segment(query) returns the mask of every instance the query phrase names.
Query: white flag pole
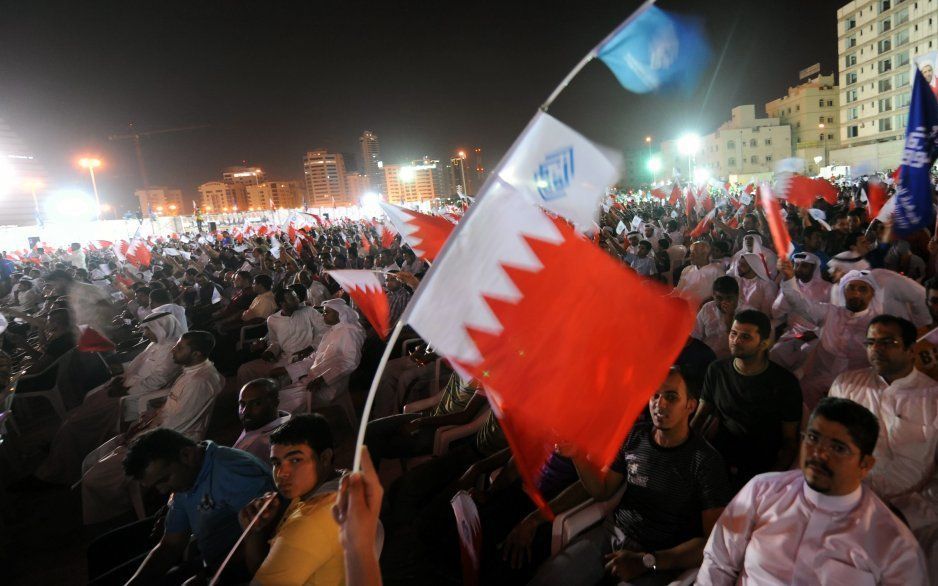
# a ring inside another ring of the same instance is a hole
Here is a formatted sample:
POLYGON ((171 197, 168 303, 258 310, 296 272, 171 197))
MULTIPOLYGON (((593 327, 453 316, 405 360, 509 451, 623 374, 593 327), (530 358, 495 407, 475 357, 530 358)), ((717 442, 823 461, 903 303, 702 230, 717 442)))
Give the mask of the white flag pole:
MULTIPOLYGON (((420 294, 419 288, 412 297, 388 339, 386 347, 378 366, 366 399, 356 442, 352 472, 361 471, 361 449, 364 444, 365 431, 378 385, 397 340, 420 294)), ((607 42, 654 4, 655 0, 645 0, 642 5, 592 49, 567 75, 539 108, 538 113, 545 112, 559 95, 586 64, 598 55, 598 48, 607 42)), ((535 114, 496 166, 479 191, 476 197, 476 204, 487 193, 491 185, 500 180, 499 175, 507 161, 511 160, 522 141, 539 117, 535 114)), ((446 241, 424 277, 424 281, 431 278, 439 264, 439 260, 443 258, 469 217, 478 209, 478 205, 469 207, 446 241)), ((432 344, 431 340, 426 341, 432 344)))

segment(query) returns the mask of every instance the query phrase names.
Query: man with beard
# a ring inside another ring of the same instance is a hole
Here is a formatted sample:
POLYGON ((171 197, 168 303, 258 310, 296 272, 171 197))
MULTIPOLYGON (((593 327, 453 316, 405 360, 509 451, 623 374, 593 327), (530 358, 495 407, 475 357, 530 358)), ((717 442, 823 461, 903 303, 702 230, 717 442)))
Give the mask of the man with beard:
POLYGON ((692 423, 693 427, 711 440, 726 462, 732 486, 738 489, 755 475, 763 472, 788 470, 797 452, 797 436, 802 414, 802 395, 797 379, 788 371, 769 360, 767 351, 771 341, 771 327, 768 317, 758 311, 745 310, 736 314, 728 336, 731 358, 716 361, 708 368, 704 381, 700 405, 692 423))
POLYGON ((259 378, 251 381, 244 385, 239 394, 238 407, 238 414, 243 426, 243 430, 233 447, 251 453, 265 463, 269 462, 270 452, 269 435, 292 416, 288 412, 278 411, 280 385, 272 379, 266 378, 259 378))
POLYGON ((750 481, 725 509, 712 533, 704 551, 704 560, 696 579, 698 585, 864 584, 926 584, 925 560, 911 532, 863 482, 877 462, 873 455, 880 427, 875 416, 862 406, 845 399, 829 397, 821 400, 809 420, 801 448, 802 465, 800 470, 759 475, 750 481))
POLYGON ((805 404, 810 409, 817 405, 820 398, 826 395, 835 377, 842 372, 863 367, 868 363, 863 345, 866 335, 866 329, 871 319, 883 313, 882 293, 878 282, 869 271, 851 271, 842 277, 838 285, 842 301, 836 304, 809 301, 795 284, 794 271, 791 260, 783 258, 778 261, 779 272, 783 278, 781 289, 785 299, 793 311, 821 326, 820 341, 810 356, 806 358, 801 381, 805 404))
MULTIPOLYGON (((871 320, 865 343, 870 367, 840 374, 831 388, 829 396, 850 399, 879 414, 881 420, 880 439, 873 453, 876 462, 869 474, 867 483, 877 495, 901 513, 925 550, 930 554, 938 543, 938 502, 932 489, 938 482, 935 471, 938 450, 938 382, 914 368, 914 348, 916 329, 910 321, 890 315, 881 315, 871 320)), ((929 555, 930 573, 933 583, 938 577, 938 555, 929 555)))
POLYGON ((595 466, 566 445, 558 447, 557 454, 572 459, 580 478, 580 483, 595 500, 608 500, 626 483, 624 496, 612 515, 602 524, 586 532, 540 568, 530 585, 561 584, 565 586, 598 583, 609 571, 617 580, 645 584, 668 584, 686 568, 695 567, 700 561, 703 546, 730 493, 721 457, 705 440, 690 431, 689 419, 697 406, 697 386, 675 367, 650 400, 651 424, 641 423, 634 427, 605 476, 601 476, 595 466))

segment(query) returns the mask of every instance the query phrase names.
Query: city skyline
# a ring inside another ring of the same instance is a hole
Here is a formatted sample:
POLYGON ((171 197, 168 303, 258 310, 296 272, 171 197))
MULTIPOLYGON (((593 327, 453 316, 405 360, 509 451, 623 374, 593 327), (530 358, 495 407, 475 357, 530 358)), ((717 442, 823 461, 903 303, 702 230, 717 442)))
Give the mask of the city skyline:
MULTIPOLYGON (((200 127, 140 140, 152 185, 179 187, 191 198, 197 185, 217 177, 223 168, 244 163, 261 167, 276 179, 302 180, 302 155, 321 146, 340 153, 360 153, 359 137, 366 128, 381 137, 382 159, 396 164, 429 157, 447 161, 457 150, 482 145, 491 168, 549 92, 578 59, 638 6, 636 1, 549 6, 539 10, 479 2, 472 11, 427 5, 328 8, 313 19, 309 7, 251 6, 252 10, 220 9, 186 4, 116 8, 104 20, 68 2, 59 7, 25 5, 18 17, 0 23, 0 72, 6 81, 0 100, 0 115, 44 166, 50 184, 86 187, 87 175, 73 163, 80 154, 94 154, 106 163, 97 171, 103 199, 121 194, 125 206, 134 201, 133 191, 142 185, 131 142, 107 140, 108 135, 126 133, 130 121, 141 131, 200 127), (252 30, 251 44, 226 29, 252 30), (308 67, 315 55, 320 65, 308 67)), ((775 8, 770 22, 748 2, 661 2, 662 8, 704 17, 715 57, 695 95, 637 96, 626 94, 599 64, 590 65, 551 110, 601 144, 622 150, 652 134, 656 142, 691 127, 705 134, 720 124, 733 106, 776 98, 797 81, 797 70, 818 61, 826 72, 836 69, 836 10, 843 2, 794 2, 775 8), (797 24, 798 42, 785 31, 797 24)))

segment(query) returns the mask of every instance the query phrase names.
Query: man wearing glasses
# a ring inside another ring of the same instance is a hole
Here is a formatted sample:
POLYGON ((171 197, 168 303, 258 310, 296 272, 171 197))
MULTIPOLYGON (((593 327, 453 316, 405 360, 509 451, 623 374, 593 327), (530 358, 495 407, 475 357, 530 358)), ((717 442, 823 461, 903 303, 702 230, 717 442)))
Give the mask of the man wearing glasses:
POLYGON ((876 464, 869 473, 868 484, 876 494, 902 515, 928 555, 931 580, 938 583, 938 551, 932 552, 938 545, 938 503, 936 469, 938 458, 938 382, 914 367, 915 361, 916 328, 910 321, 890 315, 882 315, 873 319, 868 328, 865 344, 870 367, 841 374, 832 385, 829 395, 855 401, 878 415, 881 424, 879 440, 874 453, 876 464))
POLYGON ((914 536, 877 496, 862 482, 877 462, 873 454, 879 434, 879 424, 875 416, 862 406, 845 399, 828 397, 821 400, 809 419, 801 446, 801 470, 765 474, 754 477, 727 506, 713 530, 704 551, 704 560, 697 577, 697 585, 866 584, 926 584, 925 560, 914 536))

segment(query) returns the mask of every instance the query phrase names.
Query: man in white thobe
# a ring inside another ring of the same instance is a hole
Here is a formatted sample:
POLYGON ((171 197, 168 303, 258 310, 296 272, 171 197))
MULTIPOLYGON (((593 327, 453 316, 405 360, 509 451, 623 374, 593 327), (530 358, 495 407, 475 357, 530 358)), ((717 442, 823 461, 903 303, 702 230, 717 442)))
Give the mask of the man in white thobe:
POLYGON ((322 340, 315 354, 305 359, 275 370, 271 374, 288 382, 280 393, 280 408, 291 413, 296 413, 315 406, 323 406, 330 403, 343 393, 347 393, 349 375, 358 367, 361 359, 365 333, 359 322, 359 314, 340 299, 333 299, 324 303, 324 322, 331 327, 322 340))
POLYGON ((879 497, 900 511, 928 555, 930 579, 938 584, 938 478, 935 471, 938 458, 938 382, 914 367, 915 326, 907 320, 889 315, 882 315, 871 321, 866 338, 870 367, 841 374, 831 387, 830 396, 849 399, 862 405, 877 415, 880 421, 880 432, 874 455, 877 462, 867 478, 867 483, 879 497))
POLYGON ((736 496, 724 510, 711 534, 703 554, 704 561, 695 580, 698 585, 753 586, 850 584, 887 584, 916 585, 927 584, 924 556, 911 532, 862 481, 875 465, 874 451, 879 431, 877 420, 867 409, 849 400, 827 397, 820 402, 809 420, 801 448, 802 470, 756 475, 736 496))
POLYGON ((738 310, 749 308, 739 307, 739 286, 737 281, 729 275, 725 275, 716 280, 713 285, 712 300, 704 304, 697 313, 695 324, 691 336, 705 343, 714 353, 718 360, 730 357, 728 335, 734 316, 738 310))
POLYGON ((777 294, 778 288, 774 281, 770 279, 763 257, 752 253, 745 253, 737 259, 735 267, 732 267, 729 273, 737 279, 740 287, 740 300, 741 304, 748 306, 770 316, 772 311, 772 305, 777 294))
POLYGON ((125 433, 111 439, 87 456, 82 465, 82 496, 83 516, 85 525, 106 521, 126 511, 130 504, 127 479, 124 474, 121 463, 131 440, 145 430, 161 427, 175 430, 197 442, 204 438, 212 407, 224 384, 223 378, 208 359, 214 345, 214 339, 210 333, 202 331, 191 331, 183 335, 172 350, 173 360, 184 368, 173 384, 164 404, 148 412, 125 433))
MULTIPOLYGON (((818 340, 819 325, 808 317, 792 311, 783 293, 779 291, 772 307, 773 324, 786 324, 785 331, 770 351, 770 359, 794 373, 802 367, 805 357, 811 353, 818 340)), ((804 298, 813 303, 827 302, 830 298, 831 285, 821 277, 821 259, 812 253, 802 252, 793 255, 792 259, 794 266, 795 284, 804 298)))
MULTIPOLYGON (((903 318, 913 322, 918 328, 931 323, 931 317, 925 302, 925 287, 912 279, 889 269, 874 268, 869 271, 881 288, 883 301, 883 313, 903 318)), ((831 291, 831 301, 838 304, 840 297, 839 288, 834 287, 831 291)))
POLYGON ((843 293, 844 305, 809 301, 795 284, 794 271, 791 261, 787 259, 779 259, 778 267, 783 279, 781 289, 791 310, 821 325, 820 341, 805 361, 802 371, 801 381, 805 405, 811 410, 820 398, 826 395, 835 377, 842 372, 863 367, 868 364, 864 344, 867 327, 871 319, 883 313, 881 291, 876 281, 868 271, 852 271, 843 276, 838 285, 843 293))
POLYGON ((145 349, 130 362, 121 366, 122 372, 88 393, 80 406, 71 411, 57 432, 51 446, 50 454, 35 472, 35 476, 45 482, 65 484, 74 482, 79 478, 83 459, 113 433, 120 418, 120 397, 125 396, 129 399, 164 388, 176 378, 181 367, 172 358, 172 349, 181 336, 179 323, 170 313, 152 314, 141 322, 141 330, 150 343, 145 349))
POLYGON ((262 378, 251 381, 244 385, 239 394, 238 413, 244 429, 232 447, 251 453, 264 463, 269 465, 270 459, 270 446, 269 437, 272 432, 292 417, 288 412, 278 411, 280 385, 272 379, 262 378))
POLYGON ((685 299, 695 307, 699 307, 701 303, 710 297, 714 281, 725 273, 719 262, 711 262, 711 245, 704 241, 699 241, 692 244, 690 248, 690 254, 691 264, 683 269, 678 282, 672 294, 685 299))
POLYGON ((318 347, 329 328, 325 323, 321 314, 314 308, 302 305, 307 290, 301 284, 291 287, 277 290, 274 296, 281 310, 267 317, 268 335, 268 345, 261 358, 249 361, 238 368, 238 384, 243 385, 249 381, 267 376, 275 367, 282 367, 307 357, 318 347))

